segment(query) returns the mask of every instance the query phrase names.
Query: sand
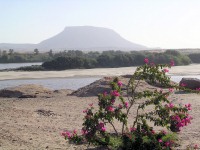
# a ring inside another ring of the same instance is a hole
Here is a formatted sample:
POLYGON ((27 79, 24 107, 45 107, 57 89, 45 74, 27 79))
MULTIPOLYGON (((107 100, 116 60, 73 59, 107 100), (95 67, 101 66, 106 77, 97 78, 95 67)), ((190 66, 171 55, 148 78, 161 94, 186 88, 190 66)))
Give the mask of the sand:
MULTIPOLYGON (((47 149, 52 150, 82 150, 87 149, 87 145, 80 145, 78 146, 70 144, 66 141, 63 138, 60 134, 63 130, 71 131, 74 129, 81 129, 83 121, 83 115, 82 111, 87 108, 89 103, 94 103, 95 109, 97 106, 98 100, 96 96, 79 97, 67 95, 68 92, 62 91, 60 92, 52 92, 51 96, 31 98, 0 98, 0 150, 39 150, 47 149)), ((200 95, 194 94, 188 94, 179 92, 175 92, 171 97, 171 100, 178 104, 180 102, 184 104, 191 103, 192 109, 191 114, 193 118, 192 123, 183 129, 178 135, 182 146, 176 149, 186 149, 186 146, 196 144, 200 145, 200 108, 200 95)), ((32 72, 0 72, 0 80, 21 78, 25 77, 29 78, 38 77, 61 77, 83 75, 91 76, 98 75, 112 75, 131 74, 135 71, 133 67, 129 68, 113 68, 108 71, 108 69, 71 70, 56 72, 49 72, 45 75, 44 72, 35 72, 31 75, 32 72)), ((190 70, 189 74, 193 74, 198 75, 199 73, 200 65, 191 65, 189 66, 175 67, 171 69, 170 73, 179 74, 183 75, 189 68, 190 70)), ((134 108, 130 113, 130 117, 133 118, 135 114, 134 108)), ((116 124, 118 129, 121 127, 120 124, 116 124)), ((108 131, 112 129, 108 127, 108 131)), ((94 150, 97 148, 89 148, 94 150)))
MULTIPOLYGON (((16 72, 12 71, 6 72, 0 72, 0 80, 17 79, 29 79, 48 78, 57 78, 76 77, 85 77, 104 76, 116 76, 128 74, 133 74, 136 68, 137 67, 124 67, 122 68, 106 68, 86 69, 74 69, 62 71, 42 71, 28 72, 22 71, 16 72)), ((184 75, 182 76, 189 75, 200 75, 200 64, 190 64, 192 65, 184 66, 175 66, 170 69, 169 75, 184 75)))
MULTIPOLYGON (((46 149, 57 150, 55 149, 63 150, 67 149, 71 150, 76 149, 86 149, 86 146, 79 146, 71 145, 64 140, 60 133, 62 130, 66 130, 81 129, 83 115, 82 111, 87 107, 89 103, 94 103, 94 105, 97 105, 97 97, 81 97, 60 95, 55 97, 47 99, 43 98, 37 99, 20 99, 14 98, 10 99, 6 98, 0 99, 0 119, 0 149, 5 150, 21 149, 28 150, 46 149), (49 113, 45 114, 37 112, 40 110, 44 110, 49 113)), ((199 95, 191 94, 177 94, 175 100, 182 100, 183 103, 188 103, 188 100, 192 105, 193 109, 191 113, 193 117, 192 124, 182 130, 179 136, 181 139, 182 149, 185 149, 186 146, 190 144, 200 144, 200 127, 199 129, 200 119, 199 117, 200 113, 200 108, 199 95)), ((134 115, 134 109, 131 113, 131 115, 134 115)))
MULTIPOLYGON (((88 104, 93 103, 95 108, 97 108, 98 100, 96 96, 92 96, 82 97, 72 96, 68 95, 66 91, 59 91, 55 92, 51 92, 51 96, 47 97, 25 98, 0 98, 0 139, 0 149, 5 150, 10 150, 17 149, 24 150, 41 150, 45 149, 54 150, 82 150, 87 149, 87 145, 80 145, 78 146, 71 144, 64 140, 60 133, 64 130, 72 131, 76 129, 80 130, 82 126, 83 120, 82 121, 84 114, 81 112, 88 107, 88 104)), ((192 107, 192 111, 190 113, 194 119, 193 119, 191 124, 186 127, 178 134, 181 142, 181 146, 176 149, 186 149, 186 146, 190 145, 199 144, 200 146, 200 127, 199 129, 200 121, 200 108, 200 100, 199 102, 200 95, 194 94, 188 94, 180 92, 176 92, 171 95, 170 99, 176 104, 182 103, 183 104, 191 103, 192 107)), ((129 115, 131 119, 136 115, 135 109, 132 109, 129 115)), ((118 130, 120 129, 121 125, 122 124, 116 123, 115 124, 118 130)), ((98 149, 90 147, 90 149, 96 150, 98 149)), ((112 130, 112 128, 108 127, 108 130, 112 130)), ((148 88, 152 89, 152 85, 148 88)), ((142 88, 145 88, 144 84, 142 88)))
POLYGON ((47 99, 46 98, 34 99, 0 99, 0 119, 0 149, 3 150, 41 150, 45 149, 58 150, 56 149, 62 150, 67 149, 71 150, 76 149, 85 149, 85 146, 80 146, 77 148, 73 145, 69 145, 60 134, 65 129, 69 130, 73 130, 75 128, 80 129, 81 127, 83 115, 82 110, 86 108, 88 103, 94 102, 97 100, 85 98, 80 98, 63 95, 64 96, 58 96, 58 94, 55 98, 51 98, 47 99), (37 110, 44 110, 48 113, 43 113, 37 110))

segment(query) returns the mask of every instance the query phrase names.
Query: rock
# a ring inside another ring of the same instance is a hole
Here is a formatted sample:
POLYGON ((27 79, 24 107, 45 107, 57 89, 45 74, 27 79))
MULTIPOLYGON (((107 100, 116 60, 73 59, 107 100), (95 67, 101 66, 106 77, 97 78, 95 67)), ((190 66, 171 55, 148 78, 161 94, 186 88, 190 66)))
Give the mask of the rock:
MULTIPOLYGON (((91 84, 81 88, 71 93, 70 95, 74 96, 83 97, 97 96, 98 94, 106 92, 109 93, 111 89, 110 84, 110 82, 116 77, 105 77, 92 83, 91 84)), ((123 75, 125 76, 120 76, 118 77, 121 82, 123 83, 121 88, 122 90, 122 94, 123 96, 127 96, 127 86, 130 79, 131 75, 123 75)), ((145 81, 140 81, 140 82, 136 90, 136 92, 139 92, 144 90, 144 89, 148 90, 153 91, 157 89, 158 88, 149 84, 145 81)), ((137 79, 135 84, 136 84, 138 80, 137 79)))
POLYGON ((53 113, 54 112, 50 110, 39 109, 35 111, 38 113, 37 114, 45 116, 53 116, 57 114, 53 113))
POLYGON ((58 94, 62 94, 69 95, 73 92, 74 92, 74 90, 66 89, 62 89, 58 90, 54 90, 53 92, 58 94))
POLYGON ((22 94, 19 98, 36 98, 36 95, 29 95, 31 94, 27 95, 22 94))
POLYGON ((0 97, 21 97, 22 96, 22 92, 15 90, 4 89, 0 91, 0 97))
POLYGON ((183 86, 190 89, 197 90, 195 89, 200 88, 200 79, 194 78, 182 78, 182 79, 179 84, 181 86, 183 86))
POLYGON ((106 79, 101 79, 99 80, 98 80, 92 83, 91 84, 81 88, 71 93, 70 95, 81 97, 96 96, 100 93, 107 92, 109 92, 111 89, 109 85, 109 84, 111 80, 109 79, 110 80, 106 79))
POLYGON ((0 90, 0 97, 6 97, 13 98, 11 97, 22 98, 29 98, 44 97, 48 95, 48 97, 50 93, 51 95, 53 91, 42 86, 40 85, 29 84, 25 85, 22 85, 14 87, 8 88, 7 88, 0 90))

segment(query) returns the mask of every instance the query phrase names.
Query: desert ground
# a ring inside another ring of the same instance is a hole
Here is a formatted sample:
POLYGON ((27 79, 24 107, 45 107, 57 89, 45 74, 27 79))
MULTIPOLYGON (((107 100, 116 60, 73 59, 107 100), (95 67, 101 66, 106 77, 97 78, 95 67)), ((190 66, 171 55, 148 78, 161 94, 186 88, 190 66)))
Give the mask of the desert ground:
MULTIPOLYGON (((87 145, 77 145, 70 144, 59 134, 64 130, 72 131, 76 129, 80 130, 82 126, 84 114, 81 112, 88 107, 88 104, 93 103, 95 108, 97 108, 98 100, 96 94, 108 86, 108 85, 103 84, 103 88, 98 82, 88 87, 86 87, 79 90, 72 95, 70 90, 63 90, 51 91, 40 94, 40 90, 35 92, 37 96, 32 98, 18 98, 13 96, 12 98, 0 97, 0 149, 5 150, 41 150, 45 149, 54 150, 71 150, 98 149, 91 146, 87 149, 87 145), (95 90, 100 86, 101 86, 101 90, 95 90)), ((200 108, 200 95, 175 91, 170 98, 175 104, 186 104, 191 103, 192 107, 192 111, 190 113, 193 118, 192 123, 182 129, 182 131, 178 134, 181 146, 180 146, 175 149, 186 149, 187 146, 196 144, 200 145, 200 108)), ((108 76, 126 74, 132 74, 134 71, 134 67, 129 68, 119 68, 111 70, 103 69, 96 69, 84 70, 77 74, 77 70, 71 71, 51 72, 48 74, 44 74, 42 72, 34 72, 34 77, 39 76, 40 73, 44 75, 41 77, 53 77, 59 75, 65 77, 75 75, 95 75, 108 76)), ((173 67, 170 72, 172 74, 178 74, 183 75, 188 69, 192 70, 187 74, 199 75, 200 65, 190 65, 192 66, 173 67)), ((26 75, 20 72, 11 73, 13 72, 6 72, 3 77, 1 72, 1 79, 9 78, 10 79, 26 77, 32 74, 25 71, 26 75)), ((146 88, 153 89, 158 88, 143 83, 140 87, 142 89, 146 88)), ((136 111, 133 109, 128 116, 134 117, 136 111)), ((118 129, 121 125, 116 123, 118 129)), ((107 130, 113 130, 109 126, 107 130)), ((106 78, 102 80, 107 80, 106 78)))

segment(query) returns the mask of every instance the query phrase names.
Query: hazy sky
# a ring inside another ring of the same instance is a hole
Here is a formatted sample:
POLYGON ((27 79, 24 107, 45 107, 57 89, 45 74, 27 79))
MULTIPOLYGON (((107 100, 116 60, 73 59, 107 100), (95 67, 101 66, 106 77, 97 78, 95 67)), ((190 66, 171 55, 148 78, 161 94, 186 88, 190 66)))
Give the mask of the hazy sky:
POLYGON ((0 43, 37 43, 54 35, 60 32, 67 26, 81 26, 86 25, 110 28, 116 31, 123 37, 130 41, 150 47, 175 48, 200 48, 200 0, 0 0, 0 43))

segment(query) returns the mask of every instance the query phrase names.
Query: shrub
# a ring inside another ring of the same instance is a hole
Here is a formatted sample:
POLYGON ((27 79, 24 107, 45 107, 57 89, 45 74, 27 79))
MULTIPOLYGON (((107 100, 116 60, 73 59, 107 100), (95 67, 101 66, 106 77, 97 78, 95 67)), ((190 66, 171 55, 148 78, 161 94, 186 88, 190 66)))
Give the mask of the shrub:
POLYGON ((123 98, 121 88, 123 84, 117 77, 111 83, 111 92, 99 94, 98 99, 98 111, 94 110, 93 104, 89 104, 89 108, 83 111, 85 114, 82 131, 82 135, 78 136, 77 134, 72 133, 73 136, 65 135, 63 136, 70 141, 75 143, 86 142, 96 145, 105 146, 111 149, 138 150, 166 149, 170 149, 175 146, 178 139, 176 133, 180 131, 183 126, 187 126, 191 121, 192 117, 188 113, 191 109, 191 105, 187 104, 184 106, 173 104, 168 98, 174 89, 184 89, 176 85, 171 85, 170 78, 166 75, 167 69, 175 64, 172 60, 170 64, 162 65, 157 65, 148 62, 150 61, 145 57, 145 65, 138 67, 128 83, 127 90, 127 98, 123 98), (165 91, 159 90, 152 91, 144 89, 143 91, 135 92, 141 80, 144 80, 154 84, 160 84, 169 89, 165 91), (136 114, 135 118, 130 118, 129 113, 131 109, 136 109, 136 114), (114 121, 118 120, 122 125, 120 131, 115 127, 114 121), (113 128, 114 133, 108 132, 106 127, 109 123, 113 128), (153 130, 156 125, 165 128, 165 130, 157 131, 153 130), (154 109, 147 113, 144 110, 150 105, 154 106, 154 109), (154 126, 153 126, 148 122, 153 122, 154 126), (130 129, 127 125, 131 123, 130 129), (146 99, 145 101, 141 101, 141 99, 146 99), (139 105, 135 104, 140 101, 139 105))

